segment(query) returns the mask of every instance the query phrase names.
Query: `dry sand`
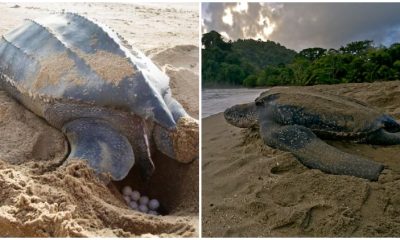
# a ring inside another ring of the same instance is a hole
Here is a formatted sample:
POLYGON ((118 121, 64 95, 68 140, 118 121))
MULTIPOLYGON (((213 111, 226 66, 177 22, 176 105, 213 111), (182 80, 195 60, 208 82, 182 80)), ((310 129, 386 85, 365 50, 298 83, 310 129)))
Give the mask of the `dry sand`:
MULTIPOLYGON (((294 156, 287 152, 276 150, 264 145, 256 132, 236 128, 226 123, 221 113, 203 119, 202 177, 203 236, 250 236, 255 237, 264 236, 287 237, 301 236, 316 237, 400 237, 400 146, 376 146, 346 142, 328 142, 344 151, 364 156, 387 165, 377 182, 373 182, 355 177, 326 174, 318 170, 308 169, 298 162, 294 156)), ((321 91, 355 98, 383 110, 400 120, 400 80, 392 82, 385 82, 308 87, 321 91)))
MULTIPOLYGON (((198 236, 198 161, 188 164, 182 164, 155 152, 154 159, 156 170, 150 182, 145 184, 138 178, 138 170, 135 166, 126 179, 121 182, 114 182, 106 186, 96 178, 92 171, 83 164, 78 162, 65 166, 61 165, 67 152, 67 143, 62 133, 52 127, 9 97, 4 91, 0 90, 0 233, 2 237, 15 236, 45 237, 86 236, 122 236, 126 237, 139 236, 198 236), (127 183, 143 193, 160 200, 164 216, 150 216, 129 209, 118 192, 127 183)), ((88 16, 106 24, 117 32, 131 44, 148 55, 170 76, 173 94, 184 106, 192 116, 198 119, 198 4, 123 4, 101 3, 62 3, 52 4, 18 3, 18 8, 10 3, 0 3, 0 36, 18 25, 26 18, 36 18, 54 11, 72 11, 88 16)))

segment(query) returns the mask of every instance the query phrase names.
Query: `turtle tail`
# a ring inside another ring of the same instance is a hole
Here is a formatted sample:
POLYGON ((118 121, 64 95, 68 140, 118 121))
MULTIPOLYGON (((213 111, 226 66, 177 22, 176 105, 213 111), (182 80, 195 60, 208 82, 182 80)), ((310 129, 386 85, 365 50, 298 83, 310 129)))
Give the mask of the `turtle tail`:
POLYGON ((257 117, 256 105, 253 101, 253 103, 241 104, 233 106, 229 108, 224 111, 224 116, 226 120, 228 123, 237 127, 244 128, 248 128, 256 126, 258 124, 257 117))

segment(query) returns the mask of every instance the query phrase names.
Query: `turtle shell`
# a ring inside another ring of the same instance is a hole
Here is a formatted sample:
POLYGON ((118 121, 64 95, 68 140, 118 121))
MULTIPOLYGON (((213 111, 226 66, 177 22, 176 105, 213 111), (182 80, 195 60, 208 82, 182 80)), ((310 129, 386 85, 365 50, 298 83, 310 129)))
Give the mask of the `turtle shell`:
POLYGON ((169 78, 154 65, 151 60, 137 50, 127 48, 117 34, 102 24, 76 14, 68 13, 54 14, 47 17, 34 20, 27 20, 19 27, 3 36, 0 42, 0 72, 2 84, 10 85, 17 90, 18 94, 24 96, 22 100, 38 114, 44 116, 43 102, 55 100, 66 102, 77 102, 90 105, 127 110, 145 119, 152 120, 167 128, 174 128, 175 124, 172 115, 163 98, 168 90, 169 78), (34 102, 37 106, 32 106, 28 101, 34 102))
POLYGON ((291 125, 298 124, 309 128, 318 135, 322 135, 326 137, 333 137, 337 136, 344 137, 354 137, 356 138, 364 136, 371 132, 383 127, 381 119, 385 116, 382 112, 359 101, 345 97, 319 93, 309 90, 303 89, 275 88, 261 94, 256 100, 256 104, 264 103, 264 106, 272 108, 274 120, 283 125, 291 125))

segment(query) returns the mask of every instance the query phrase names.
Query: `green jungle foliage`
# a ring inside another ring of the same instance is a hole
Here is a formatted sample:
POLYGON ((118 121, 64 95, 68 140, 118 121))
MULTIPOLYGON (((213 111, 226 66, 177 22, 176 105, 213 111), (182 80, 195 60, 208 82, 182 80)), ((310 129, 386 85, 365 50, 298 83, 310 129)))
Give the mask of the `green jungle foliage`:
POLYGON ((203 35, 202 40, 203 47, 202 52, 202 86, 241 85, 248 87, 284 85, 304 85, 350 83, 355 82, 370 82, 380 80, 394 80, 400 78, 400 43, 396 43, 387 48, 383 46, 374 47, 373 42, 368 40, 352 42, 338 49, 309 48, 303 50, 298 53, 272 41, 263 42, 250 39, 225 42, 219 33, 212 31, 203 35))

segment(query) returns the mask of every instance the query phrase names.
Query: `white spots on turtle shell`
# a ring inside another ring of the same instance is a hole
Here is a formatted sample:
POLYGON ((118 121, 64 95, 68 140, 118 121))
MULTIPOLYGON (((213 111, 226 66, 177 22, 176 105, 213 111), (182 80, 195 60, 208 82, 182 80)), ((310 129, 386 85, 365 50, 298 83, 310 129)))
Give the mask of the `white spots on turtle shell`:
POLYGON ((150 200, 148 196, 144 195, 141 195, 139 191, 135 190, 134 190, 129 186, 124 186, 121 191, 123 195, 123 197, 127 205, 133 210, 134 210, 156 216, 161 214, 157 211, 160 207, 160 202, 156 199, 152 199, 150 200))

